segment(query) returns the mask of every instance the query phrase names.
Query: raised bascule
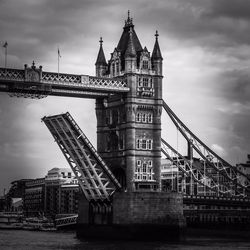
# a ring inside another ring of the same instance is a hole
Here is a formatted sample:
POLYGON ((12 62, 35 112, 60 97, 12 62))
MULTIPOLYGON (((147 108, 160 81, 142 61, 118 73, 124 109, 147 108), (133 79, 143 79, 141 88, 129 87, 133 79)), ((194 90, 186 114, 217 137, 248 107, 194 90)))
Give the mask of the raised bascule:
MULTIPOLYGON (((185 220, 183 214, 183 194, 178 190, 174 192, 163 191, 161 179, 161 160, 163 154, 181 173, 182 179, 191 178, 197 184, 205 188, 204 197, 197 196, 194 189, 184 194, 184 204, 199 205, 206 204, 220 204, 223 200, 225 206, 250 207, 250 203, 247 197, 249 190, 238 178, 249 178, 216 154, 191 132, 162 99, 162 66, 163 60, 158 40, 158 31, 155 35, 155 42, 152 55, 146 47, 143 48, 136 34, 132 18, 128 15, 121 37, 108 62, 106 60, 103 49, 103 42, 101 37, 99 51, 96 62, 96 76, 78 75, 48 72, 43 72, 41 65, 38 69, 33 62, 32 67, 25 66, 24 70, 4 68, 0 68, 0 92, 8 92, 10 96, 33 98, 43 98, 49 96, 63 96, 85 98, 92 98, 96 100, 97 134, 97 149, 95 149, 69 113, 51 116, 42 118, 55 140, 77 178, 83 194, 80 199, 78 221, 78 235, 89 237, 122 237, 134 238, 147 237, 166 238, 179 237, 185 227, 185 220), (188 156, 183 156, 166 141, 161 136, 161 117, 163 110, 167 113, 179 132, 184 136, 188 146, 188 156), (203 166, 192 159, 194 151, 202 158, 203 166)), ((77 217, 73 217, 61 221, 61 226, 68 221, 73 224, 77 217)))

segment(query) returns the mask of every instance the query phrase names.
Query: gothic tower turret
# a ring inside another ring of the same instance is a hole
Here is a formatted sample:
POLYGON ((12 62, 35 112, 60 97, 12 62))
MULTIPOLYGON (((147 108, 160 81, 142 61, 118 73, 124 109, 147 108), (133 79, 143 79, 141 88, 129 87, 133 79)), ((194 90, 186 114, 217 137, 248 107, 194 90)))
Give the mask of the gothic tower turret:
POLYGON ((153 69, 156 73, 158 75, 162 76, 162 63, 163 59, 161 53, 158 41, 158 37, 159 35, 157 30, 155 36, 156 37, 155 42, 155 43, 151 59, 152 63, 152 67, 153 69))
POLYGON ((125 73, 130 73, 135 72, 137 65, 137 59, 135 47, 133 41, 133 36, 132 38, 133 32, 133 31, 131 27, 130 26, 129 34, 129 38, 127 48, 125 52, 125 73))
POLYGON ((103 41, 101 36, 99 43, 100 41, 100 47, 96 62, 95 64, 96 68, 96 76, 100 77, 104 75, 105 75, 107 68, 107 64, 104 53, 102 45, 103 41))
POLYGON ((153 191, 161 189, 160 175, 161 161, 161 118, 162 96, 162 57, 156 35, 156 42, 152 57, 146 47, 143 49, 135 31, 132 18, 128 15, 121 37, 109 60, 105 77, 119 78, 126 82, 130 90, 128 93, 121 95, 110 95, 105 101, 97 98, 96 105, 97 127, 97 150, 124 188, 129 192, 144 190, 153 191))

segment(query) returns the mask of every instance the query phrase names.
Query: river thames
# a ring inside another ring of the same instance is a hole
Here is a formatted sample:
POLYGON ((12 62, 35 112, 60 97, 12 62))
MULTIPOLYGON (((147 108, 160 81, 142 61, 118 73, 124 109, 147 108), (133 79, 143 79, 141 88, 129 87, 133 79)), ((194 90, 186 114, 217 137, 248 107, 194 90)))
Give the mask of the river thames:
POLYGON ((242 249, 250 249, 250 240, 242 240, 230 238, 197 237, 190 237, 184 242, 175 243, 159 242, 155 242, 115 241, 86 241, 77 239, 74 232, 64 232, 60 231, 56 232, 42 232, 34 231, 12 230, 0 230, 0 250, 10 250, 14 249, 23 250, 47 250, 54 249, 85 250, 117 250, 160 250, 183 249, 187 250, 208 249, 225 249, 229 250, 242 249))

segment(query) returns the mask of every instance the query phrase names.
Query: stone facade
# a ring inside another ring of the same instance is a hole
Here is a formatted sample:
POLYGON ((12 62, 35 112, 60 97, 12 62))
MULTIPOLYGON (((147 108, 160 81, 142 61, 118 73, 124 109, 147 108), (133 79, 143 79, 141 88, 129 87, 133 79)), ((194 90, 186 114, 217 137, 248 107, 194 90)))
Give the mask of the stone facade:
POLYGON ((103 52, 102 40, 96 63, 96 71, 97 76, 111 77, 120 78, 127 82, 130 92, 124 95, 113 95, 104 100, 100 99, 96 100, 97 132, 97 148, 98 152, 113 172, 122 185, 124 189, 130 192, 137 190, 160 190, 161 144, 161 120, 162 98, 162 59, 158 41, 158 34, 156 34, 156 43, 151 57, 146 47, 143 49, 134 29, 133 21, 129 16, 125 23, 122 35, 118 44, 111 55, 111 59, 107 63, 103 52))
POLYGON ((162 58, 158 41, 158 35, 157 31, 153 52, 151 56, 146 47, 143 49, 134 29, 132 19, 128 16, 119 42, 107 64, 104 53, 101 38, 99 51, 96 63, 96 76, 111 77, 121 79, 126 82, 130 90, 127 94, 119 95, 112 95, 105 99, 96 99, 97 130, 97 150, 114 174, 122 186, 122 190, 117 190, 109 201, 88 201, 82 196, 79 201, 78 236, 92 238, 119 238, 150 239, 154 238, 167 239, 178 239, 185 225, 183 213, 182 195, 175 193, 161 192, 161 123, 162 101, 162 58))
MULTIPOLYGON (((114 213, 113 221, 114 225, 117 224, 148 224, 169 225, 174 225, 178 224, 180 219, 182 219, 182 211, 183 203, 181 194, 160 192, 124 192, 115 194, 114 198, 113 207, 113 215, 114 213), (124 209, 125 206, 128 209, 124 209)), ((182 222, 184 223, 184 219, 182 222)))
POLYGON ((100 203, 91 204, 83 197, 80 198, 79 203, 79 212, 77 232, 78 237, 90 238, 117 239, 131 239, 140 240, 138 239, 149 240, 157 239, 166 240, 177 240, 184 236, 186 224, 183 214, 183 203, 182 194, 162 192, 146 192, 136 191, 134 192, 119 192, 115 193, 111 204, 104 204, 100 203), (95 210, 91 209, 94 204, 96 206, 95 210))

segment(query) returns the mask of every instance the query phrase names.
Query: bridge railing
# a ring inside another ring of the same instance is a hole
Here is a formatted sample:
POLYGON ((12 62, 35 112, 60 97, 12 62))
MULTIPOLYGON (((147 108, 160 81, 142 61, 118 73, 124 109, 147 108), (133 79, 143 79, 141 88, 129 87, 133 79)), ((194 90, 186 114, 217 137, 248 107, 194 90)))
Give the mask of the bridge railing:
POLYGON ((205 195, 207 196, 197 195, 183 195, 183 199, 190 200, 208 200, 225 201, 231 201, 246 202, 250 203, 250 198, 246 197, 242 198, 244 197, 231 197, 233 196, 229 197, 217 196, 211 196, 213 195, 209 196, 205 195))
POLYGON ((74 216, 70 216, 56 219, 55 222, 55 224, 57 228, 60 227, 65 226, 72 225, 77 223, 78 215, 72 215, 74 216))
POLYGON ((24 81, 25 79, 25 71, 20 69, 10 69, 0 68, 0 80, 5 80, 20 81, 24 81))

